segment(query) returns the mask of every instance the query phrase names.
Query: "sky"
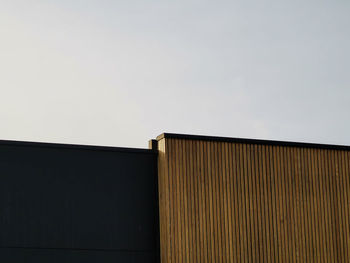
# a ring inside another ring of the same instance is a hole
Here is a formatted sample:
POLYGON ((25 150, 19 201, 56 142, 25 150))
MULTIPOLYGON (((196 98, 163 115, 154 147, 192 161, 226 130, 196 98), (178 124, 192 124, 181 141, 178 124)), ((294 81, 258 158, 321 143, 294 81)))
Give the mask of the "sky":
POLYGON ((149 140, 164 132, 234 137, 308 142, 350 145, 350 0, 317 1, 307 0, 238 0, 195 1, 191 0, 162 1, 154 0, 141 1, 95 0, 0 0, 0 140, 13 140, 146 148, 149 140))

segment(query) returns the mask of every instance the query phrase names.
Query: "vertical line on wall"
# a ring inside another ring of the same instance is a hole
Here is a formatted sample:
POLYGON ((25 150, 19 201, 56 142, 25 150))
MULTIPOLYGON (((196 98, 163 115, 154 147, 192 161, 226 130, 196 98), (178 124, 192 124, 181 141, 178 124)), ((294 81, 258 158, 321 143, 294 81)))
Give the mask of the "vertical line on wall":
POLYGON ((219 155, 218 144, 216 141, 214 144, 214 153, 215 159, 214 164, 215 168, 214 173, 215 186, 216 186, 215 194, 216 214, 215 212, 216 224, 216 238, 218 246, 218 251, 217 258, 218 262, 222 262, 223 258, 222 257, 223 255, 221 233, 221 219, 220 194, 221 196, 220 189, 220 175, 221 177, 219 170, 219 155))
POLYGON ((206 219, 205 222, 205 237, 207 241, 206 246, 206 254, 207 262, 209 263, 214 261, 211 260, 213 260, 211 252, 213 245, 212 247, 211 232, 211 223, 212 225, 210 213, 211 212, 210 197, 210 183, 211 185, 210 178, 209 166, 208 153, 207 142, 202 142, 203 152, 203 158, 204 174, 205 182, 204 186, 205 194, 205 213, 204 215, 206 219))
POLYGON ((178 258, 178 238, 177 217, 177 194, 176 173, 176 155, 175 140, 171 139, 169 142, 170 149, 169 152, 169 158, 171 163, 171 167, 170 168, 171 174, 169 174, 169 178, 171 182, 170 188, 171 194, 171 207, 169 208, 171 212, 171 216, 172 220, 171 225, 172 229, 170 239, 172 239, 172 248, 173 246, 172 253, 172 261, 170 262, 177 262, 178 258))
POLYGON ((193 227, 191 233, 192 231, 193 256, 193 262, 199 262, 198 259, 197 249, 196 234, 196 227, 197 223, 196 218, 196 200, 195 181, 196 179, 194 169, 194 148, 193 141, 188 141, 189 147, 190 157, 189 155, 190 168, 189 166, 191 177, 191 190, 192 194, 191 207, 192 223, 193 227))
POLYGON ((204 218, 203 213, 204 201, 202 198, 203 178, 202 157, 201 158, 202 152, 201 141, 198 141, 196 145, 197 159, 197 166, 198 166, 196 178, 197 182, 198 182, 197 187, 197 195, 196 197, 198 201, 198 215, 199 221, 196 223, 199 224, 199 238, 200 254, 201 262, 206 262, 205 250, 204 246, 205 241, 204 236, 204 218))
POLYGON ((346 198, 344 202, 346 209, 345 217, 346 223, 346 230, 347 228, 346 235, 346 241, 347 246, 346 251, 349 256, 348 259, 350 256, 350 166, 350 157, 349 159, 350 153, 348 152, 344 152, 344 162, 345 168, 344 166, 345 171, 344 176, 345 177, 344 192, 346 194, 346 198))
POLYGON ((306 186, 307 182, 307 174, 306 169, 305 169, 307 164, 305 160, 305 150, 304 148, 300 148, 300 172, 301 194, 301 213, 302 211, 301 219, 303 231, 302 238, 302 245, 303 251, 302 255, 304 256, 303 260, 304 262, 308 262, 309 252, 306 236, 309 236, 307 221, 308 221, 307 196, 306 186))
POLYGON ((280 227, 280 247, 279 251, 280 259, 282 262, 286 262, 287 260, 288 246, 286 242, 286 213, 285 198, 285 194, 284 190, 285 182, 284 164, 285 162, 283 158, 283 147, 279 146, 277 148, 277 157, 278 163, 277 161, 278 173, 278 183, 279 209, 280 213, 279 217, 280 227))
POLYGON ((193 234, 194 222, 193 217, 194 219, 193 212, 193 200, 194 198, 192 185, 193 179, 193 175, 190 168, 191 163, 190 158, 191 152, 190 145, 190 141, 185 143, 185 164, 187 176, 187 180, 188 202, 187 208, 188 214, 188 245, 187 258, 187 262, 194 262, 193 251, 193 249, 195 245, 193 242, 193 234))
POLYGON ((256 155, 254 156, 255 162, 255 176, 256 192, 257 220, 257 228, 259 240, 258 244, 259 262, 265 262, 265 257, 264 240, 265 234, 263 222, 264 213, 263 208, 263 192, 262 173, 261 164, 260 147, 259 145, 255 145, 254 154, 256 155))
POLYGON ((312 181, 313 203, 314 208, 313 215, 313 222, 312 220, 315 242, 316 246, 315 251, 315 255, 314 260, 322 263, 323 261, 322 255, 323 253, 320 243, 320 231, 321 233, 319 217, 320 215, 320 209, 318 187, 317 173, 315 159, 315 154, 314 149, 310 149, 311 167, 312 181))
POLYGON ((295 229, 294 227, 295 235, 295 256, 296 262, 300 262, 300 240, 299 231, 301 230, 299 216, 299 203, 300 199, 299 192, 299 186, 298 165, 298 156, 297 148, 293 148, 293 156, 292 154, 293 159, 292 166, 293 170, 294 182, 294 205, 295 225, 295 229))
POLYGON ((283 262, 283 253, 282 249, 284 245, 283 240, 283 229, 281 221, 282 215, 283 213, 281 204, 282 200, 281 192, 281 188, 280 184, 282 175, 281 173, 280 162, 280 146, 274 146, 274 155, 275 183, 275 191, 276 200, 275 198, 276 206, 276 211, 277 233, 277 242, 278 260, 279 262, 283 262))
POLYGON ((207 175, 206 162, 205 158, 206 156, 204 146, 204 142, 200 141, 200 161, 202 169, 201 172, 201 197, 203 205, 202 212, 202 220, 203 224, 202 229, 203 249, 203 253, 204 263, 210 263, 209 259, 208 258, 208 238, 207 224, 208 226, 207 218, 206 214, 207 214, 207 175))
POLYGON ((341 150, 340 154, 341 170, 341 180, 340 184, 341 190, 343 194, 341 198, 342 209, 343 211, 343 217, 342 215, 343 220, 342 224, 343 226, 342 231, 344 246, 344 259, 348 259, 350 257, 349 252, 349 242, 348 242, 349 224, 348 219, 349 211, 348 207, 349 203, 348 198, 349 190, 347 187, 347 179, 349 175, 346 170, 346 163, 345 165, 346 160, 345 158, 346 152, 341 150))
POLYGON ((344 216, 343 211, 344 211, 342 203, 343 197, 342 185, 341 184, 343 183, 342 178, 341 155, 340 157, 341 152, 337 151, 333 151, 333 155, 335 160, 336 180, 336 195, 337 211, 338 215, 337 222, 337 233, 339 244, 338 248, 339 252, 338 252, 340 260, 343 262, 347 259, 343 257, 344 255, 344 246, 343 231, 344 233, 343 227, 344 229, 343 220, 344 216))
POLYGON ((260 241, 258 223, 258 218, 259 208, 257 204, 258 194, 256 179, 256 149, 256 145, 252 144, 254 145, 251 145, 250 153, 251 165, 251 178, 252 200, 252 204, 251 215, 253 219, 253 226, 254 231, 252 236, 254 240, 253 255, 252 259, 254 263, 255 262, 260 261, 259 253, 260 245, 260 241))
POLYGON ((238 148, 237 144, 233 144, 230 146, 231 160, 230 170, 232 171, 232 182, 231 188, 232 196, 234 201, 234 205, 232 209, 233 217, 232 221, 233 219, 234 234, 235 232, 234 239, 234 256, 237 260, 237 262, 241 262, 240 250, 241 252, 241 241, 240 220, 239 199, 238 195, 240 182, 239 181, 238 168, 239 170, 239 162, 237 158, 238 148))
POLYGON ((213 146, 211 143, 207 142, 207 146, 208 146, 207 150, 208 156, 208 173, 209 191, 210 219, 210 223, 211 243, 211 256, 212 262, 215 262, 216 258, 216 253, 217 249, 215 237, 215 224, 214 201, 214 193, 213 193, 215 190, 214 186, 213 169, 212 163, 213 157, 213 146))
POLYGON ((290 157, 288 149, 286 147, 282 147, 283 151, 284 169, 284 185, 285 207, 286 211, 285 218, 285 227, 286 225, 285 234, 286 234, 285 239, 287 248, 287 253, 286 262, 292 262, 293 260, 293 237, 292 233, 293 217, 291 202, 292 196, 291 182, 292 176, 290 170, 290 157))
POLYGON ((269 171, 268 159, 269 161, 268 154, 268 150, 266 145, 262 146, 263 153, 262 158, 263 158, 262 163, 264 183, 264 192, 265 200, 264 205, 265 213, 267 216, 265 219, 266 236, 267 254, 267 262, 272 262, 273 260, 272 237, 273 233, 272 231, 270 221, 271 223, 271 215, 270 196, 271 192, 269 188, 270 187, 269 180, 270 176, 269 175, 269 171))
POLYGON ((217 217, 218 228, 217 229, 217 233, 219 244, 219 262, 223 262, 224 260, 224 250, 223 233, 224 223, 223 225, 222 197, 222 189, 221 181, 222 177, 221 164, 221 159, 220 142, 216 142, 215 144, 216 164, 216 169, 215 176, 217 187, 217 191, 216 195, 217 201, 217 211, 218 211, 216 215, 217 217))
POLYGON ((240 213, 240 223, 239 225, 241 237, 240 236, 241 242, 241 249, 240 253, 241 259, 243 262, 247 262, 246 255, 246 239, 247 233, 246 226, 246 222, 245 201, 245 191, 244 174, 243 145, 239 143, 239 172, 240 184, 239 189, 240 189, 238 193, 240 213))
POLYGON ((329 150, 325 150, 325 159, 327 180, 327 184, 326 186, 328 197, 328 204, 329 224, 329 234, 330 240, 331 258, 334 260, 336 257, 336 253, 334 245, 335 245, 334 228, 334 203, 332 189, 333 182, 332 181, 332 175, 331 166, 329 160, 329 154, 330 156, 329 150))
POLYGON ((233 228, 234 222, 233 216, 232 209, 234 203, 234 199, 233 194, 231 190, 231 187, 233 183, 232 172, 230 162, 231 164, 231 157, 230 146, 226 141, 225 146, 226 171, 227 179, 226 189, 227 193, 227 211, 228 219, 227 217, 228 223, 228 239, 229 251, 228 262, 233 262, 234 258, 234 232, 233 228))
POLYGON ((245 229, 246 233, 244 237, 245 242, 244 243, 244 253, 246 257, 246 262, 251 262, 251 255, 250 234, 250 226, 248 210, 249 210, 249 192, 248 183, 247 152, 247 145, 243 144, 242 146, 243 150, 242 154, 243 162, 243 188, 244 193, 243 198, 245 222, 245 229))
POLYGON ((265 207, 264 204, 265 200, 264 183, 264 171, 263 167, 264 163, 262 150, 262 146, 257 144, 256 148, 257 154, 256 160, 258 161, 256 162, 257 168, 256 172, 257 174, 257 188, 259 189, 258 200, 258 204, 260 211, 258 215, 259 217, 259 223, 260 235, 259 233, 260 241, 260 262, 268 262, 267 255, 268 248, 267 243, 267 235, 265 223, 266 219, 265 207))
POLYGON ((183 244, 183 262, 189 262, 189 238, 188 216, 189 218, 188 209, 188 196, 189 192, 187 188, 187 182, 188 174, 186 168, 186 164, 185 147, 186 141, 182 140, 180 140, 181 164, 181 174, 180 172, 181 178, 181 188, 183 204, 182 206, 183 208, 182 222, 183 236, 184 239, 183 244))
POLYGON ((247 145, 246 148, 245 161, 246 159, 246 180, 247 186, 246 184, 247 193, 246 197, 247 205, 246 209, 247 213, 247 219, 249 233, 248 238, 248 256, 249 254, 248 261, 251 262, 255 262, 254 247, 255 247, 254 232, 254 219, 252 215, 253 206, 252 201, 253 198, 252 179, 251 167, 252 163, 250 152, 251 152, 251 145, 247 145))
POLYGON ((270 224, 272 231, 272 238, 271 236, 272 241, 271 241, 273 257, 275 262, 278 262, 278 248, 277 243, 278 245, 277 234, 276 213, 276 205, 275 198, 276 200, 275 181, 275 176, 274 161, 273 150, 272 146, 267 146, 268 150, 268 157, 269 177, 269 181, 268 179, 269 186, 270 206, 271 210, 270 215, 271 216, 270 221, 271 219, 270 224))
POLYGON ((326 160, 325 155, 326 157, 326 150, 322 150, 320 153, 320 160, 322 173, 322 177, 323 181, 322 190, 324 201, 324 214, 325 222, 324 226, 325 232, 325 238, 326 250, 329 262, 333 260, 332 245, 330 241, 331 237, 330 228, 330 217, 329 198, 329 194, 327 190, 328 184, 329 186, 328 180, 328 176, 326 160))
POLYGON ((332 260, 329 247, 329 243, 328 238, 329 240, 328 229, 328 209, 326 191, 326 175, 323 156, 325 150, 321 150, 323 151, 318 152, 318 158, 320 174, 321 181, 320 179, 321 184, 320 191, 322 199, 322 219, 323 225, 322 223, 323 235, 323 245, 325 253, 325 262, 330 262, 328 261, 332 260))

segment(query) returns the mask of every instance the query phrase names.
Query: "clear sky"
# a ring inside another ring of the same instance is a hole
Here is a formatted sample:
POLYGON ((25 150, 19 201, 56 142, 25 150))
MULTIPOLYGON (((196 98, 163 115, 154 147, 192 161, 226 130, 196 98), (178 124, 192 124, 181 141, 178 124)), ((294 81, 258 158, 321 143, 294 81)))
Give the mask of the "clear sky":
POLYGON ((96 0, 0 0, 0 139, 136 147, 147 147, 147 141, 163 132, 329 143, 350 145, 350 0, 288 0, 201 1, 185 0, 168 1, 144 0, 140 1, 96 0))

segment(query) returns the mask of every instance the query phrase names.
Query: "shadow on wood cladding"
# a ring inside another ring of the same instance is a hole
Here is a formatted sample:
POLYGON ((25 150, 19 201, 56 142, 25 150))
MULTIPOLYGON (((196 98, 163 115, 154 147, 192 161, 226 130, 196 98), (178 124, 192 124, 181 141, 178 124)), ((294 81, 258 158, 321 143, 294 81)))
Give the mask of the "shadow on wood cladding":
POLYGON ((349 190, 350 186, 349 147, 327 145, 236 139, 166 134, 157 138, 158 142, 160 228, 161 262, 197 262, 201 263, 222 262, 349 262, 350 234, 349 223, 349 190))

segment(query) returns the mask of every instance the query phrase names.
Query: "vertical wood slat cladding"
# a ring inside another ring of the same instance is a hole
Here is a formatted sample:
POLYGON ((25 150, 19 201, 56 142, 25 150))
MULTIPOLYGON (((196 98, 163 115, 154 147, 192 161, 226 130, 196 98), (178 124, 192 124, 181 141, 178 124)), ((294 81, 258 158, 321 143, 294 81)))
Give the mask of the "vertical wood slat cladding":
POLYGON ((314 148, 242 143, 169 138, 163 138, 158 141, 159 159, 159 191, 161 263, 190 262, 206 263, 217 262, 349 262, 350 250, 350 195, 350 152, 345 150, 322 149, 314 148))

